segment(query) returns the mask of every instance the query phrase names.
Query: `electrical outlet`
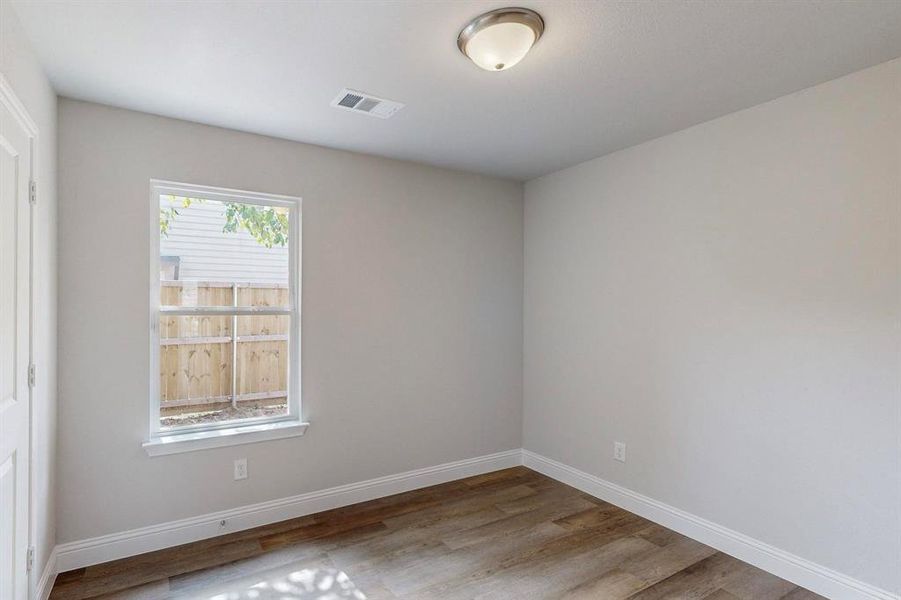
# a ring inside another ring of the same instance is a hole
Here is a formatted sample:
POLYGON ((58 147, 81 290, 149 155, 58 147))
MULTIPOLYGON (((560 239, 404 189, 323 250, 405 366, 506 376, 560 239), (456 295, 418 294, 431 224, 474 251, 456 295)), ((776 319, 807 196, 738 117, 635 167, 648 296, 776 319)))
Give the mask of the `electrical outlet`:
POLYGON ((614 452, 613 456, 615 460, 622 462, 626 462, 626 444, 622 442, 614 442, 614 452))
POLYGON ((242 480, 247 479, 248 475, 247 459, 244 458, 234 460, 234 480, 242 480))

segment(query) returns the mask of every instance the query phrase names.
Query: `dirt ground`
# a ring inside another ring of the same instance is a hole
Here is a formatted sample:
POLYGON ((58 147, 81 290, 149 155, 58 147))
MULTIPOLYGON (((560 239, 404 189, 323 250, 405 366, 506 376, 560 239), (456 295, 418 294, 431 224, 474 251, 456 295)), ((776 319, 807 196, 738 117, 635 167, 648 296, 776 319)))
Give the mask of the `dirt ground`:
POLYGON ((210 411, 187 413, 161 417, 161 427, 175 427, 211 423, 257 417, 279 416, 287 413, 287 406, 283 404, 270 406, 258 405, 243 405, 236 408, 229 407, 210 411))

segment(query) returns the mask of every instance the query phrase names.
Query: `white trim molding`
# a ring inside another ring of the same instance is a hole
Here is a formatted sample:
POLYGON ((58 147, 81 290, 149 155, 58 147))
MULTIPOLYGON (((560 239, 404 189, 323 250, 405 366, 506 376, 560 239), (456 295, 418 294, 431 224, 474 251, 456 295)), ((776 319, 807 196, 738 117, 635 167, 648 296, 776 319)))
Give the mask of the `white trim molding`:
POLYGON ((92 565, 298 517, 502 469, 522 465, 694 539, 833 600, 901 600, 901 596, 855 579, 735 531, 595 476, 530 451, 517 449, 448 463, 280 499, 60 545, 55 548, 42 575, 36 600, 46 600, 56 573, 92 565))
POLYGON ((855 579, 730 529, 595 476, 527 450, 523 450, 523 465, 529 468, 689 537, 810 590, 835 600, 901 600, 901 596, 855 579))
MULTIPOLYGON (((163 315, 232 315, 232 365, 238 360, 237 339, 239 315, 284 315, 289 321, 288 354, 290 358, 287 376, 287 417, 261 417, 241 420, 227 425, 201 424, 167 432, 160 424, 161 395, 159 376, 151 377, 149 387, 149 437, 143 445, 150 456, 205 449, 303 435, 309 424, 302 421, 301 356, 301 296, 302 198, 298 197, 150 179, 149 184, 149 309, 150 373, 159 373, 160 322, 163 315), (166 195, 181 196, 211 201, 234 201, 288 209, 288 301, 286 306, 272 307, 239 307, 236 287, 233 306, 161 307, 160 247, 159 216, 161 198, 166 195), (259 427, 265 424, 274 424, 270 427, 259 427)), ((235 403, 237 391, 237 371, 232 368, 231 401, 235 403)))
MULTIPOLYGON (((38 128, 35 122, 30 116, 25 106, 19 99, 15 93, 12 86, 4 74, 0 71, 0 102, 3 102, 18 120, 33 139, 38 136, 38 128)), ((36 172, 33 166, 32 171, 36 172)))
POLYGON ((159 456, 250 443, 302 436, 310 424, 297 420, 281 421, 247 425, 239 425, 229 428, 214 429, 196 432, 160 436, 143 443, 143 448, 149 456, 159 456))
POLYGON ((521 465, 522 457, 521 450, 517 449, 443 464, 298 495, 150 526, 59 545, 56 550, 58 569, 62 572, 260 526, 472 476, 521 465))
MULTIPOLYGON (((34 229, 37 176, 38 170, 38 148, 39 130, 36 123, 31 117, 27 108, 18 96, 4 73, 0 71, 0 105, 5 106, 12 116, 23 129, 29 140, 29 172, 25 174, 28 178, 29 189, 28 218, 28 275, 28 371, 29 375, 28 396, 28 451, 26 459, 28 473, 27 492, 28 513, 27 518, 27 534, 29 547, 33 550, 36 537, 36 496, 34 492, 34 477, 33 458, 35 454, 35 442, 37 438, 36 421, 34 417, 35 403, 35 383, 34 379, 35 357, 34 324, 34 229)), ((34 586, 35 599, 44 600, 47 596, 40 596, 45 592, 46 578, 50 578, 50 584, 46 591, 48 595, 56 574, 55 569, 55 547, 42 574, 41 578, 34 586)), ((34 573, 30 572, 26 574, 28 593, 32 593, 34 573)))
POLYGON ((54 547, 42 571, 41 576, 36 586, 34 596, 35 600, 48 600, 58 573, 57 564, 57 547, 54 547))

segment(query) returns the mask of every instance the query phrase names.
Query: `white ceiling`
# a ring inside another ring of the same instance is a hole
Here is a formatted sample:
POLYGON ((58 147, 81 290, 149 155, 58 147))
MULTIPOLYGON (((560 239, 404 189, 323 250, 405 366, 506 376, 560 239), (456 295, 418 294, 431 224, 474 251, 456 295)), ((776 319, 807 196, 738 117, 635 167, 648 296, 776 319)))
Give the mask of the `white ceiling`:
POLYGON ((541 12, 547 22, 545 35, 521 64, 508 71, 490 74, 469 63, 456 48, 456 35, 471 17, 507 3, 464 0, 285 2, 14 1, 14 7, 60 95, 283 138, 525 180, 901 56, 901 0, 815 1, 613 1, 510 0, 541 12), (328 104, 344 86, 405 103, 407 107, 387 121, 332 108, 328 104))

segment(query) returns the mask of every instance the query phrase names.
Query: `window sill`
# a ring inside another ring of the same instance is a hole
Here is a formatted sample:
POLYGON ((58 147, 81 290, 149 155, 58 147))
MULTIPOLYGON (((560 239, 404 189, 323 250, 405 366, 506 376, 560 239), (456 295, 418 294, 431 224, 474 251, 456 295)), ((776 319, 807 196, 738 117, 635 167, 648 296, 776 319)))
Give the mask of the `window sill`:
POLYGON ((150 457, 188 452, 285 438, 302 436, 310 424, 296 420, 278 422, 253 425, 237 426, 232 428, 188 433, 163 435, 143 443, 143 448, 150 457))

